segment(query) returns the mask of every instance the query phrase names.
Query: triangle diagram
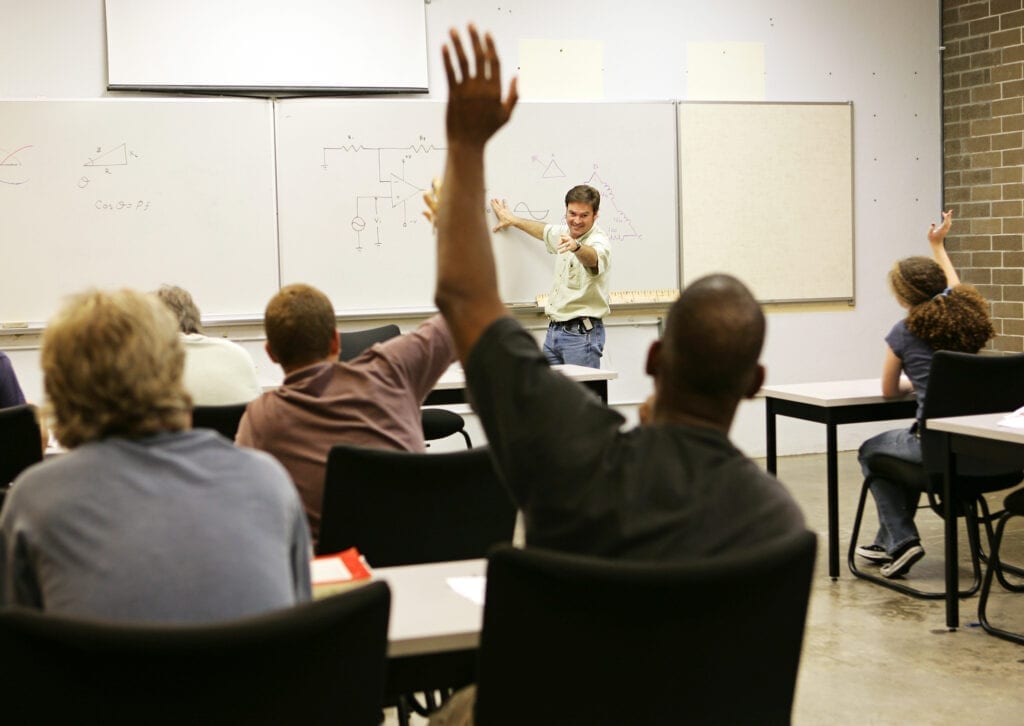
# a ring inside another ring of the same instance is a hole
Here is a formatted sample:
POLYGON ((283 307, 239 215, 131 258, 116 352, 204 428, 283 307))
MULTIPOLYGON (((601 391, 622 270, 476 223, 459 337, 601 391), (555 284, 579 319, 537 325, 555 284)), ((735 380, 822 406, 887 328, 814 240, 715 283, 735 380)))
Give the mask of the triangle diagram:
POLYGON ((566 176, 564 173, 554 160, 552 160, 547 167, 542 175, 542 178, 562 178, 566 176))
POLYGON ((122 143, 121 145, 101 154, 101 155, 88 161, 84 166, 112 166, 127 165, 128 161, 127 158, 126 143, 122 143))
POLYGON ((393 208, 398 206, 417 196, 426 190, 417 187, 392 173, 391 175, 391 200, 393 208))

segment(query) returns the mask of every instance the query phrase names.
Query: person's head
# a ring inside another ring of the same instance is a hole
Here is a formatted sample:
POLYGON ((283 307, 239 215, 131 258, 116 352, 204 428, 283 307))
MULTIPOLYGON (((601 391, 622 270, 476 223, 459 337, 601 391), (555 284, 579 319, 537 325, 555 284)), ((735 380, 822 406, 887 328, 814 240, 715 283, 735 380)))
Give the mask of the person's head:
POLYGON ((715 274, 697 279, 685 289, 669 311, 662 339, 653 344, 648 355, 647 372, 655 377, 656 395, 654 406, 654 421, 697 419, 728 429, 739 401, 756 393, 763 382, 765 369, 758 363, 765 335, 765 318, 759 305, 745 285, 731 275, 715 274))
POLYGON ((901 305, 908 309, 906 323, 908 330, 935 350, 947 350, 971 353, 977 353, 995 333, 985 300, 971 285, 958 285, 951 289, 947 287, 947 278, 938 263, 928 257, 917 256, 898 260, 889 274, 890 286, 901 305))
POLYGON ((197 333, 201 332, 201 322, 200 313, 189 292, 178 286, 162 285, 156 292, 157 297, 166 305, 177 318, 181 332, 187 334, 197 333))
POLYGON ((293 284, 283 288, 271 299, 266 308, 264 322, 269 356, 287 372, 337 357, 339 341, 334 310, 332 304, 325 294, 313 287, 305 284, 293 284))
POLYGON ((947 286, 946 276, 939 264, 931 258, 922 256, 913 256, 896 261, 889 274, 889 283, 894 294, 902 306, 908 309, 930 300, 935 296, 943 292, 947 286))
POLYGON ((600 203, 600 194, 598 190, 588 185, 579 185, 570 189, 565 195, 566 215, 566 221, 570 229, 570 233, 573 238, 578 238, 590 231, 597 219, 600 203))
POLYGON ((155 296, 126 289, 110 292, 93 290, 71 297, 64 306, 48 323, 42 338, 41 362, 48 409, 55 422, 54 433, 62 445, 71 448, 90 441, 112 436, 139 438, 163 431, 183 430, 189 427, 191 402, 182 382, 185 355, 174 316, 155 296))

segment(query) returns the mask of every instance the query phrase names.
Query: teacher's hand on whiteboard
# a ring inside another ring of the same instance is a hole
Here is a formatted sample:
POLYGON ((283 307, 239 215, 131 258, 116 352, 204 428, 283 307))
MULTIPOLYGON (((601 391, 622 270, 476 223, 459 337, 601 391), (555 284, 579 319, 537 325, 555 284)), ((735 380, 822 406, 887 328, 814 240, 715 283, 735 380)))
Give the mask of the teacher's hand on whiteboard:
POLYGON ((432 225, 436 225, 437 210, 440 204, 442 183, 440 178, 434 177, 431 183, 431 189, 423 194, 423 199, 427 208, 423 211, 423 215, 432 225))
POLYGON ((449 96, 446 120, 449 145, 454 146, 461 142, 473 145, 483 145, 509 118, 517 100, 516 79, 512 78, 507 98, 501 100, 501 79, 500 64, 493 39, 489 33, 485 34, 482 42, 474 25, 470 24, 468 29, 474 57, 474 70, 470 71, 470 64, 456 29, 450 30, 451 50, 447 44, 442 51, 444 64, 449 86, 449 96), (458 76, 452 58, 452 49, 457 60, 458 76))
POLYGON ((498 225, 493 228, 493 232, 498 232, 512 225, 514 221, 514 217, 508 208, 507 200, 500 200, 494 197, 490 202, 492 210, 499 221, 498 225))

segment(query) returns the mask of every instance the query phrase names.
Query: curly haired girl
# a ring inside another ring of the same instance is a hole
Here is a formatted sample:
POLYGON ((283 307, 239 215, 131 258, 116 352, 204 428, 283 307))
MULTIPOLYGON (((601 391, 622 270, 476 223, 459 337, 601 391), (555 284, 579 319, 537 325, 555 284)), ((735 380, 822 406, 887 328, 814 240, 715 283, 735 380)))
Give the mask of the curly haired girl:
POLYGON ((932 358, 936 349, 977 353, 994 334, 986 301, 972 286, 962 284, 945 250, 944 240, 952 224, 952 211, 945 211, 940 226, 931 223, 927 236, 934 258, 916 256, 899 260, 889 273, 890 285, 900 305, 909 310, 906 318, 896 323, 885 338, 887 344, 882 376, 882 394, 891 397, 914 391, 918 403, 917 420, 911 428, 884 432, 866 441, 860 448, 859 459, 865 477, 872 477, 870 488, 878 510, 879 530, 873 544, 857 546, 856 554, 880 565, 881 576, 891 578, 903 576, 925 555, 914 520, 920 492, 898 482, 872 476, 870 461, 873 455, 884 454, 917 463, 921 463, 921 449, 917 431, 923 408, 932 358))

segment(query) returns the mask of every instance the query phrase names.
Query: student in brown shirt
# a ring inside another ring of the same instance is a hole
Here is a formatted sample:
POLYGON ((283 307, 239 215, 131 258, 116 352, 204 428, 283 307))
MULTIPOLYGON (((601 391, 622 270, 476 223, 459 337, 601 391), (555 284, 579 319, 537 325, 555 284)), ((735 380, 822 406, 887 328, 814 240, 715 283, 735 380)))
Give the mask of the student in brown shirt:
POLYGON ((338 361, 340 346, 333 305, 324 293, 306 284, 285 286, 269 303, 264 314, 268 355, 285 370, 283 386, 249 403, 239 427, 235 443, 271 452, 288 470, 302 498, 315 542, 318 536, 327 455, 334 444, 342 443, 375 448, 425 452, 420 405, 444 371, 455 360, 454 347, 446 324, 440 316, 432 317, 414 331, 377 344, 349 362, 338 361))

